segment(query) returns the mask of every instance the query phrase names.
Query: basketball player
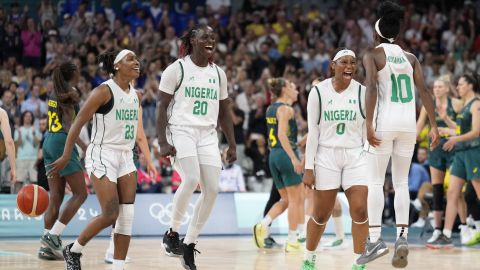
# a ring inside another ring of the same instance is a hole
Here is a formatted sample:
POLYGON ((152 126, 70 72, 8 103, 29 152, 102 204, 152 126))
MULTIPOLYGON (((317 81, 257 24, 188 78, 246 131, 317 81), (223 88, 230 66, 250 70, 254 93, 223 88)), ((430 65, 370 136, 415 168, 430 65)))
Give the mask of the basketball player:
POLYGON ((194 253, 198 252, 195 248, 197 237, 208 218, 214 205, 218 193, 221 168, 221 160, 216 129, 219 122, 228 143, 228 149, 226 155, 227 162, 231 163, 236 160, 236 150, 227 89, 227 79, 224 71, 212 62, 216 46, 215 33, 211 27, 202 23, 188 31, 181 39, 180 58, 166 68, 162 75, 159 87, 160 91, 158 109, 157 130, 161 156, 170 156, 175 167, 180 174, 182 181, 174 196, 173 203, 173 213, 170 228, 164 235, 163 242, 167 255, 172 256, 181 256, 181 262, 184 268, 192 270, 196 269, 194 253), (197 186, 200 182, 201 194, 196 203, 192 219, 182 244, 180 242, 178 232, 192 195, 197 186))
MULTIPOLYGON (((74 148, 66 167, 57 174, 53 174, 48 177, 48 183, 50 190, 50 199, 48 207, 44 217, 44 234, 41 238, 41 242, 42 246, 38 253, 39 258, 47 260, 63 260, 61 235, 66 226, 86 199, 87 195, 83 173, 83 168, 80 162, 79 152, 74 148), (65 192, 65 187, 67 183, 72 191, 72 195, 60 213, 60 208, 64 198, 65 192)), ((48 130, 43 145, 43 154, 45 161, 45 167, 47 172, 53 162, 63 155, 63 147, 65 144, 69 130, 79 110, 79 105, 80 97, 79 92, 73 87, 77 84, 80 75, 78 67, 74 64, 66 61, 54 69, 53 73, 54 91, 49 97, 48 104, 48 130)), ((77 139, 76 142, 80 145, 82 149, 86 149, 86 145, 81 140, 77 139)))
POLYGON ((302 247, 297 238, 297 230, 298 224, 304 224, 304 191, 300 175, 303 171, 302 164, 298 157, 297 148, 297 126, 295 118, 295 114, 292 104, 297 101, 298 96, 298 92, 294 83, 283 78, 273 78, 268 81, 269 87, 273 94, 277 99, 267 108, 266 115, 267 126, 269 137, 268 143, 271 150, 269 156, 269 166, 273 180, 281 197, 280 201, 276 202, 262 221, 254 226, 253 233, 255 242, 259 248, 264 248, 264 240, 267 236, 267 228, 275 218, 288 208, 288 219, 289 227, 288 238, 285 244, 285 251, 289 252, 302 251, 302 247))
POLYGON ((2 133, 5 145, 5 149, 8 156, 9 162, 10 167, 11 167, 10 171, 10 175, 11 187, 14 188, 16 181, 16 163, 15 144, 12 137, 12 133, 9 122, 9 118, 7 112, 2 108, 0 108, 0 130, 2 133))
MULTIPOLYGON (((442 222, 442 218, 444 209, 444 182, 446 171, 450 166, 453 155, 453 152, 449 152, 441 149, 447 140, 448 134, 441 134, 440 142, 437 147, 429 151, 428 158, 432 181, 433 191, 433 209, 435 225, 435 229, 431 238, 427 240, 427 244, 431 243, 437 240, 441 234, 442 222)), ((435 116, 436 122, 438 127, 451 128, 455 128, 456 113, 460 111, 463 105, 462 101, 450 96, 451 91, 450 82, 447 76, 443 76, 434 81, 433 90, 434 96, 435 116)), ((417 134, 419 134, 425 125, 427 118, 427 112, 423 106, 417 121, 417 134)))
POLYGON ((407 239, 410 201, 408 186, 408 175, 416 140, 416 124, 415 87, 419 90, 419 94, 427 112, 431 128, 430 135, 432 148, 438 144, 439 136, 434 114, 434 108, 432 100, 425 86, 423 74, 419 61, 413 54, 405 52, 394 42, 400 30, 400 23, 403 18, 403 8, 393 2, 387 1, 380 4, 379 13, 380 18, 375 25, 375 41, 378 46, 365 54, 363 63, 366 71, 366 123, 368 144, 366 145, 368 170, 369 176, 368 208, 370 228, 370 241, 367 242, 364 254, 357 260, 357 264, 365 264, 389 252, 380 236, 384 198, 383 188, 386 170, 390 157, 392 157, 392 179, 395 192, 395 199, 394 203, 397 227, 397 239, 392 263, 393 267, 406 267, 407 263, 408 247, 407 239))
POLYGON ((343 187, 349 203, 352 222, 352 232, 355 257, 352 269, 364 269, 365 265, 359 265, 355 262, 365 249, 364 242, 368 234, 367 195, 368 191, 366 173, 366 162, 363 155, 364 131, 364 113, 365 87, 353 79, 356 69, 356 57, 353 51, 346 49, 341 49, 334 56, 331 65, 334 71, 334 76, 321 82, 313 87, 309 94, 307 109, 308 128, 309 132, 306 149, 305 174, 303 180, 306 186, 314 188, 313 214, 307 225, 307 238, 305 256, 301 270, 315 270, 316 249, 333 210, 339 188, 343 187))
POLYGON ((452 230, 458 211, 457 206, 459 198, 462 193, 462 189, 466 181, 471 181, 478 197, 480 197, 480 137, 480 99, 477 95, 480 91, 480 84, 476 75, 465 74, 460 77, 457 87, 457 91, 465 104, 457 116, 456 121, 457 122, 455 135, 449 138, 447 142, 443 145, 443 150, 448 151, 455 150, 453 161, 451 168, 451 175, 447 195, 447 202, 445 218, 445 225, 442 234, 439 238, 426 246, 432 248, 446 248, 453 247, 451 238, 452 230))
MULTIPOLYGON (((137 132, 136 145, 133 150, 134 151, 133 158, 134 163, 137 169, 138 167, 138 148, 140 148, 141 153, 143 153, 145 157, 147 166, 147 170, 150 175, 152 179, 156 179, 157 171, 155 166, 151 158, 151 154, 148 143, 143 126, 143 110, 140 105, 139 112, 139 122, 137 132)), ((113 224, 111 233, 110 238, 109 245, 105 253, 104 262, 108 264, 113 264, 114 260, 115 232, 115 224, 113 224)), ((125 263, 129 263, 131 261, 130 257, 126 256, 125 263)), ((142 99, 141 94, 137 92, 140 101, 140 103, 142 99)), ((137 179, 138 181, 138 174, 137 179)))
POLYGON ((111 74, 112 78, 94 89, 81 109, 69 131, 62 156, 54 162, 48 176, 55 175, 66 166, 74 146, 74 142, 78 137, 81 129, 93 116, 92 139, 86 153, 86 168, 90 176, 101 207, 102 213, 90 222, 75 241, 64 248, 63 253, 67 269, 72 270, 81 269, 80 259, 84 246, 103 229, 112 225, 116 220, 115 231, 115 246, 113 270, 123 270, 126 255, 128 250, 133 220, 136 185, 136 170, 133 160, 132 150, 134 146, 139 122, 140 103, 136 91, 131 87, 130 82, 138 77, 140 72, 140 65, 134 52, 126 49, 119 52, 107 52, 99 56, 99 61, 105 71, 111 74))

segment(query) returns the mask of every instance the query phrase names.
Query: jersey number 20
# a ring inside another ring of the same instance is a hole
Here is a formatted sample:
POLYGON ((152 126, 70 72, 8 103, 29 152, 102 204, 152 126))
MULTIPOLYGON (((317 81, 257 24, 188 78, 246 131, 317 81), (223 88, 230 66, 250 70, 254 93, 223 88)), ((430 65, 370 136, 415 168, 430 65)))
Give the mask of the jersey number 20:
POLYGON ((395 77, 395 74, 391 74, 392 87, 392 91, 391 102, 393 102, 398 103, 396 102, 407 103, 413 100, 413 96, 411 82, 411 81, 410 77, 406 74, 399 74, 398 77, 395 77), (405 92, 404 90, 402 86, 405 86, 405 92))

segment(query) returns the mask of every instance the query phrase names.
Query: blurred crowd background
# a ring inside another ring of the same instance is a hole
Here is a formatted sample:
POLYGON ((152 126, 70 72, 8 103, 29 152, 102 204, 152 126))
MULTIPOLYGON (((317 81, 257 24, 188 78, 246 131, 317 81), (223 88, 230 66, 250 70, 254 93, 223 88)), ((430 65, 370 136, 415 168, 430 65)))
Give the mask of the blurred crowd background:
MULTIPOLYGON (((109 77, 97 65, 97 56, 106 50, 128 48, 136 52, 142 62, 142 74, 136 83, 136 88, 143 93, 143 122, 152 150, 153 159, 160 173, 154 180, 145 172, 145 158, 139 152, 139 192, 174 192, 181 180, 168 161, 159 157, 156 140, 156 97, 163 70, 177 58, 180 44, 178 38, 197 23, 207 23, 215 29, 217 36, 216 63, 225 70, 228 78, 228 91, 234 103, 232 115, 235 126, 238 160, 235 165, 228 165, 222 173, 221 188, 224 192, 267 191, 272 187, 269 170, 265 112, 272 99, 266 86, 269 78, 282 76, 295 82, 301 96, 295 106, 300 135, 306 132, 306 105, 308 92, 314 79, 328 77, 332 52, 339 47, 346 47, 356 52, 358 67, 356 79, 362 83, 364 79, 362 56, 373 44, 373 35, 378 1, 344 1, 332 0, 310 1, 210 0, 180 1, 113 1, 109 0, 85 1, 76 0, 56 1, 4 1, 0 3, 0 103, 9 115, 12 134, 17 142, 17 157, 22 167, 17 170, 30 170, 26 178, 18 181, 45 183, 43 163, 41 157, 41 140, 48 124, 46 100, 53 87, 51 72, 62 61, 73 61, 81 70, 81 80, 76 87, 82 92, 82 103, 88 96, 90 91, 109 77)), ((421 62, 427 83, 430 88, 437 77, 447 75, 453 85, 459 75, 466 72, 477 72, 480 65, 480 38, 478 26, 479 3, 468 1, 418 1, 402 0, 401 4, 405 6, 404 28, 396 42, 406 50, 415 54, 421 62)), ((9 170, 5 157, 4 144, 0 140, 1 176, 2 193, 10 193, 9 170)), ((421 183, 430 181, 427 174, 419 166, 412 170, 412 177, 421 183)), ((88 143, 91 128, 86 125, 81 137, 88 143)), ((426 165, 427 159, 414 156, 416 164, 426 165)))

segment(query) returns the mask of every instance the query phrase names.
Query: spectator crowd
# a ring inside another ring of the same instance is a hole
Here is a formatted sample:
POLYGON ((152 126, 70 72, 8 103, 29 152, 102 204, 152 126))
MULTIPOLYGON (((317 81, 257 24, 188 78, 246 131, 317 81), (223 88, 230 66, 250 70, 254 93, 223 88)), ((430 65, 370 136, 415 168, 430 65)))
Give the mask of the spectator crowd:
MULTIPOLYGON (((225 192, 248 191, 263 191, 270 188, 271 182, 268 167, 268 151, 265 112, 272 99, 266 85, 269 78, 283 76, 294 82, 301 93, 295 107, 300 137, 306 133, 306 105, 308 92, 314 79, 328 77, 332 52, 339 47, 346 47, 356 52, 358 68, 356 79, 361 82, 365 79, 361 56, 373 45, 373 27, 377 18, 376 11, 379 1, 341 1, 327 0, 315 5, 310 1, 268 1, 246 0, 233 6, 230 0, 162 1, 125 1, 120 5, 111 0, 91 1, 65 1, 60 4, 56 1, 42 0, 34 7, 13 2, 0 6, 0 106, 7 111, 17 148, 18 185, 11 188, 8 176, 8 163, 0 139, 1 179, 2 193, 15 192, 24 183, 45 181, 41 152, 41 142, 48 126, 47 98, 54 88, 50 72, 63 61, 72 61, 81 69, 81 79, 76 87, 82 94, 82 103, 88 96, 90 91, 109 77, 98 66, 96 57, 102 52, 113 49, 128 48, 136 52, 142 62, 142 74, 136 83, 136 88, 143 93, 143 123, 159 173, 155 179, 148 175, 143 154, 139 153, 139 192, 173 192, 178 186, 179 176, 171 167, 168 159, 159 157, 156 139, 156 100, 162 71, 178 57, 180 42, 178 38, 197 23, 208 23, 217 33, 216 63, 227 73, 229 94, 234 102, 232 113, 238 157, 235 166, 226 163, 220 186, 225 192)), ((427 1, 417 4, 409 0, 402 0, 405 10, 404 28, 396 42, 406 50, 415 54, 422 65, 426 81, 430 89, 436 77, 448 75, 452 82, 463 72, 477 72, 480 65, 480 38, 478 26, 478 2, 464 1, 427 1)), ((424 159, 413 165, 410 175, 412 180, 410 190, 414 200, 424 182, 429 182, 429 176, 423 165, 424 159)), ((81 137, 88 144, 90 128, 86 126, 81 137)))

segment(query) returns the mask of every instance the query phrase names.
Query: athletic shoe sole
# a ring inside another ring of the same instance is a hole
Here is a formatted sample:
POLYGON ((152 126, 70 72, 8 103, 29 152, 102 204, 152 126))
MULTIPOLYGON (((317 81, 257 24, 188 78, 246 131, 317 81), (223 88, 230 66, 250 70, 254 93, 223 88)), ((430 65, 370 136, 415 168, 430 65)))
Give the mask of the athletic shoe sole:
POLYGON ((453 244, 447 245, 440 245, 426 244, 425 246, 429 249, 435 250, 446 249, 450 249, 454 248, 454 245, 453 244))
POLYGON ((407 245, 402 245, 398 247, 393 258, 392 259, 392 266, 396 268, 404 268, 406 267, 408 263, 408 259, 407 259, 409 251, 407 245))
POLYGON ((261 249, 264 248, 264 241, 262 246, 262 239, 259 239, 259 236, 257 234, 257 229, 256 231, 257 226, 261 225, 260 224, 256 224, 255 226, 254 224, 253 231, 254 241, 257 247, 261 249))

